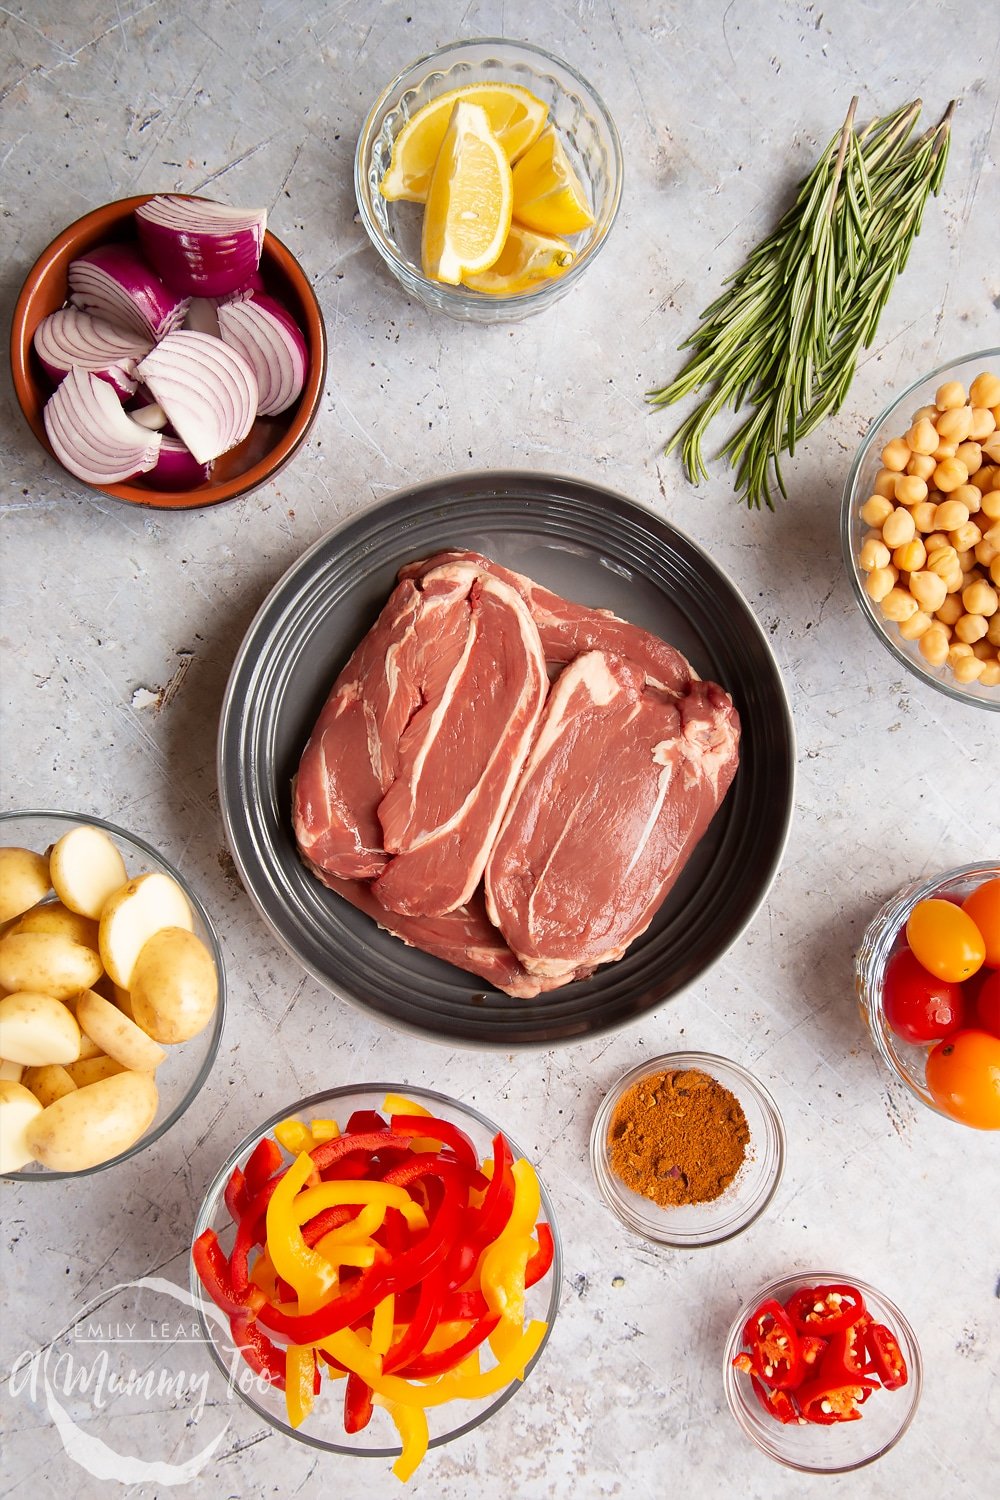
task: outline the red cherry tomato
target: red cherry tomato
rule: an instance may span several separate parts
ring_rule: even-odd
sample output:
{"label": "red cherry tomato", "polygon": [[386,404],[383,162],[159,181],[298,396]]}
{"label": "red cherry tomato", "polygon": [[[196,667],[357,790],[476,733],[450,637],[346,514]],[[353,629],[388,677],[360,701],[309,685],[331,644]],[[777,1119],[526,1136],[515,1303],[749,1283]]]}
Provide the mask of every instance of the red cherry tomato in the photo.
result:
{"label": "red cherry tomato", "polygon": [[1000,877],[982,883],[963,901],[963,910],[972,918],[983,938],[985,950],[985,964],[992,968],[1000,968]]}
{"label": "red cherry tomato", "polygon": [[976,1024],[987,1032],[1000,1037],[1000,969],[988,974],[981,982],[976,996],[974,1013]]}
{"label": "red cherry tomato", "polygon": [[977,924],[964,909],[947,900],[932,898],[918,902],[913,908],[906,924],[905,935],[910,948],[923,967],[938,978],[959,982],[971,977],[982,966],[985,955],[985,945]]}
{"label": "red cherry tomato", "polygon": [[909,948],[904,947],[894,954],[887,965],[883,986],[883,1006],[887,1023],[893,1032],[908,1042],[919,1044],[941,1040],[959,1030],[963,1024],[966,1006],[961,984],[937,978],[923,967]]}
{"label": "red cherry tomato", "polygon": [[972,1029],[958,1032],[952,1037],[937,1044],[928,1055],[926,1069],[927,1086],[936,1104],[948,1115],[964,1124],[981,1129],[1000,1130],[1000,1037]]}

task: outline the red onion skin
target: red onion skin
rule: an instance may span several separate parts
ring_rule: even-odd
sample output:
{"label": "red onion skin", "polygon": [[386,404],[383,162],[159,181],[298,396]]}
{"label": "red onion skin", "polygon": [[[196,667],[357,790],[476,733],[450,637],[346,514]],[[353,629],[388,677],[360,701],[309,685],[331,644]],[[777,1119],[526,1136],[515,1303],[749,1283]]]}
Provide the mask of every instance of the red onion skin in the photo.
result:
{"label": "red onion skin", "polygon": [[163,437],[156,466],[146,476],[146,481],[152,488],[175,492],[193,489],[211,480],[213,463],[200,464],[179,440]]}
{"label": "red onion skin", "polygon": [[[69,265],[68,274],[70,301],[84,310],[147,334],[154,343],[178,325],[186,315],[188,299],[169,290],[139,253],[138,247],[117,243],[109,243],[87,252]],[[132,316],[121,308],[94,300],[89,292],[79,292],[74,286],[75,268],[91,264],[119,285],[134,310]]]}
{"label": "red onion skin", "polygon": [[142,252],[167,286],[184,296],[222,297],[248,285],[258,271],[264,231],[262,222],[257,228],[234,229],[223,222],[216,228],[175,228],[150,220],[143,212],[149,205],[143,205],[134,213]]}

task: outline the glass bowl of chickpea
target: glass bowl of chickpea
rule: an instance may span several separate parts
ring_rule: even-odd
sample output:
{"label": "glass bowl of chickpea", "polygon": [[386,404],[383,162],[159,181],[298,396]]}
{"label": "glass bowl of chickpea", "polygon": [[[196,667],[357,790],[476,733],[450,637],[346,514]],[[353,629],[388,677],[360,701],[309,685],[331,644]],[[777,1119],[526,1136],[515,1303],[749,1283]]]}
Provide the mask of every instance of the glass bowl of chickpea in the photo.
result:
{"label": "glass bowl of chickpea", "polygon": [[943,365],[909,386],[874,423],[857,454],[846,485],[841,516],[841,536],[846,566],[860,606],[873,629],[895,658],[919,678],[957,701],[1000,712],[1000,348],[991,348]]}

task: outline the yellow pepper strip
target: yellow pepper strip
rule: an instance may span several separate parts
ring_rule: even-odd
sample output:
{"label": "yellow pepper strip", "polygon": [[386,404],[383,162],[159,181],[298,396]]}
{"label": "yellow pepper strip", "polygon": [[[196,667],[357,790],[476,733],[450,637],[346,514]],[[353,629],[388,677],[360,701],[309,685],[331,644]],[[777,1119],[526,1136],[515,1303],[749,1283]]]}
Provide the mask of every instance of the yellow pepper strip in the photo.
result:
{"label": "yellow pepper strip", "polygon": [[406,1189],[396,1184],[361,1180],[335,1180],[321,1183],[300,1193],[296,1199],[294,1214],[299,1225],[303,1224],[323,1210],[332,1206],[377,1204],[386,1208],[399,1209],[411,1229],[426,1229],[428,1221],[423,1208],[415,1202]]}
{"label": "yellow pepper strip", "polygon": [[317,1342],[316,1346],[322,1352],[329,1355],[342,1365],[357,1374],[368,1384],[374,1388],[374,1383],[381,1379],[382,1365],[382,1355],[373,1353],[354,1330],[346,1328]]}
{"label": "yellow pepper strip", "polygon": [[373,1313],[369,1348],[373,1354],[384,1355],[391,1345],[394,1331],[394,1318],[395,1298],[394,1294],[389,1294],[377,1305]]}
{"label": "yellow pepper strip", "polygon": [[514,1345],[495,1366],[475,1374],[464,1361],[460,1371],[452,1371],[424,1384],[414,1384],[398,1376],[381,1374],[381,1357],[373,1354],[351,1329],[345,1329],[319,1342],[318,1347],[358,1374],[379,1395],[392,1402],[421,1407],[438,1406],[455,1399],[476,1400],[499,1391],[516,1379],[523,1379],[523,1372],[540,1347],[547,1330],[547,1323],[534,1319],[520,1335]]}
{"label": "yellow pepper strip", "polygon": [[382,1107],[382,1113],[390,1116],[394,1115],[416,1115],[429,1117],[432,1112],[405,1096],[392,1093],[385,1095]]}
{"label": "yellow pepper strip", "polygon": [[299,1119],[290,1118],[280,1122],[274,1128],[274,1136],[285,1149],[296,1155],[302,1152],[310,1150],[316,1143],[310,1131]]}
{"label": "yellow pepper strip", "polygon": [[428,1449],[429,1431],[426,1414],[421,1408],[401,1405],[376,1395],[372,1402],[386,1409],[398,1432],[402,1445],[402,1453],[392,1466],[392,1472],[402,1482],[407,1482],[424,1458]]}
{"label": "yellow pepper strip", "polygon": [[334,1238],[335,1232],[332,1232],[319,1241],[315,1247],[319,1254],[323,1255],[337,1268],[347,1265],[366,1269],[374,1265],[378,1251],[373,1243],[363,1244],[344,1242]]}
{"label": "yellow pepper strip", "polygon": [[307,1152],[299,1155],[279,1183],[268,1204],[266,1214],[266,1245],[276,1272],[296,1290],[301,1313],[312,1312],[322,1305],[337,1284],[337,1271],[327,1258],[306,1246],[296,1214],[296,1196],[314,1171],[313,1162]]}
{"label": "yellow pepper strip", "polygon": [[273,1303],[278,1303],[280,1299],[277,1289],[275,1269],[268,1254],[265,1249],[255,1263],[249,1274],[250,1281],[262,1291]]}
{"label": "yellow pepper strip", "polygon": [[314,1142],[320,1144],[339,1137],[341,1131],[335,1119],[314,1119],[310,1121],[309,1130]]}
{"label": "yellow pepper strip", "polygon": [[438,1324],[431,1334],[425,1347],[425,1352],[430,1353],[451,1346],[468,1331],[472,1320],[451,1321]]}
{"label": "yellow pepper strip", "polygon": [[540,1209],[540,1191],[537,1177],[530,1163],[521,1158],[512,1165],[512,1173],[515,1183],[515,1194],[510,1219],[499,1236],[484,1253],[478,1269],[481,1289],[491,1311],[500,1315],[501,1320],[490,1336],[490,1346],[497,1360],[503,1359],[515,1346],[524,1324],[525,1310],[525,1269],[536,1242],[532,1237]]}
{"label": "yellow pepper strip", "polygon": [[286,1352],[286,1406],[289,1423],[294,1428],[298,1428],[312,1409],[314,1401],[315,1352],[310,1348],[289,1345]]}
{"label": "yellow pepper strip", "polygon": [[385,1220],[386,1204],[369,1204],[362,1207],[357,1215],[346,1223],[327,1232],[323,1239],[323,1243],[338,1244],[361,1244],[369,1241]]}

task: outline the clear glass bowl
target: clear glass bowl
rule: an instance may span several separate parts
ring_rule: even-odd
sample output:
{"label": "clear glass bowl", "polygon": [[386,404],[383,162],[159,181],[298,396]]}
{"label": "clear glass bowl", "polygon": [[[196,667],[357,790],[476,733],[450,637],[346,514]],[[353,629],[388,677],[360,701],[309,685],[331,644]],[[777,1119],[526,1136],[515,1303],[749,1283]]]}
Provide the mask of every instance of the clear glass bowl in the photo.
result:
{"label": "clear glass bowl", "polygon": [[[427,307],[460,319],[484,323],[515,322],[551,306],[580,279],[606,241],[619,207],[624,172],[618,132],[599,94],[572,67],[538,47],[494,37],[453,43],[413,63],[388,84],[371,109],[358,138],[355,161],[355,188],[362,222],[378,253],[405,290]],[[378,189],[389,163],[394,138],[417,110],[444,92],[478,82],[509,82],[525,87],[548,104],[549,115],[587,192],[595,223],[584,232],[569,238],[577,257],[566,273],[530,291],[504,298],[432,282],[422,273],[420,255],[422,205],[406,202],[387,202]]]}
{"label": "clear glass bowl", "polygon": [[912,422],[913,411],[933,401],[937,388],[947,380],[958,380],[966,387],[982,371],[989,368],[1000,375],[1000,348],[989,348],[942,365],[904,389],[875,421],[858,451],[847,480],[842,503],[840,528],[843,558],[857,602],[872,629],[894,658],[918,678],[956,701],[1000,712],[1000,687],[986,687],[979,683],[959,684],[947,666],[933,667],[921,655],[918,641],[908,642],[900,636],[896,625],[884,619],[877,605],[868,597],[864,586],[866,576],[857,561],[866,527],[858,512],[872,493],[875,477],[881,467],[881,451],[890,439],[905,434]]}
{"label": "clear glass bowl", "polygon": [[[783,1277],[760,1288],[740,1310],[729,1332],[723,1358],[723,1379],[729,1408],[744,1433],[769,1457],[801,1472],[836,1473],[854,1471],[878,1459],[897,1443],[909,1427],[918,1406],[922,1387],[922,1361],[916,1336],[908,1320],[888,1298],[857,1277],[840,1272],[816,1271]],[[784,1303],[800,1286],[847,1283],[859,1289],[876,1321],[886,1324],[898,1339],[910,1376],[906,1384],[896,1391],[875,1390],[865,1404],[861,1419],[829,1425],[809,1423],[783,1425],[762,1408],[747,1374],[734,1368],[731,1361],[743,1346],[743,1330],[748,1319],[761,1303],[772,1298]]]}
{"label": "clear glass bowl", "polygon": [[194,930],[210,950],[218,978],[218,1001],[212,1021],[200,1034],[183,1043],[166,1047],[167,1057],[155,1072],[159,1101],[155,1119],[145,1134],[128,1149],[109,1160],[77,1172],[54,1171],[34,1163],[4,1177],[17,1182],[47,1182],[63,1178],[77,1178],[101,1172],[128,1160],[161,1138],[176,1123],[194,1101],[209,1076],[220,1045],[226,1010],[226,982],[221,947],[210,917],[185,876],[144,840],[97,816],[59,811],[0,812],[0,846],[24,847],[41,854],[72,828],[85,823],[103,830],[111,837],[122,855],[129,878],[154,871],[169,876],[182,888],[192,909]]}
{"label": "clear glass bowl", "polygon": [[911,1044],[895,1034],[888,1025],[884,1011],[883,992],[886,967],[895,952],[905,945],[905,925],[910,912],[918,901],[935,897],[964,899],[978,886],[988,880],[1000,877],[1000,863],[987,861],[963,866],[933,877],[911,882],[885,903],[867,927],[855,959],[855,983],[862,1015],[879,1055],[890,1069],[922,1103],[947,1119],[955,1119],[937,1106],[925,1084],[926,1059],[932,1047]]}
{"label": "clear glass bowl", "polygon": [[[382,1458],[398,1456],[401,1448],[387,1413],[377,1407],[368,1426],[357,1434],[346,1434],[343,1427],[344,1386],[339,1382],[325,1380],[312,1412],[299,1430],[288,1425],[284,1394],[272,1387],[244,1390],[238,1378],[246,1368],[231,1339],[226,1320],[205,1293],[192,1262],[190,1270],[191,1291],[212,1356],[231,1388],[263,1419],[289,1437],[325,1451],[349,1455]],[[194,1230],[194,1241],[208,1228],[215,1229],[227,1254],[232,1246],[234,1227],[224,1204],[224,1191],[234,1167],[243,1166],[253,1149],[280,1121],[290,1118],[335,1118],[342,1127],[354,1110],[381,1110],[386,1093],[403,1094],[443,1119],[458,1125],[472,1140],[481,1159],[492,1154],[492,1139],[501,1128],[471,1106],[434,1091],[399,1083],[374,1083],[339,1087],[303,1098],[275,1113],[238,1145],[216,1174],[207,1191]],[[478,1401],[455,1401],[427,1409],[432,1449],[476,1429],[509,1401],[525,1382],[517,1380],[500,1392]],[[554,1260],[546,1276],[526,1293],[526,1320],[543,1319],[549,1325],[541,1345],[525,1371],[525,1381],[537,1364],[553,1331],[562,1280],[562,1246],[551,1200],[541,1181],[541,1215],[551,1228],[554,1244]],[[525,1155],[506,1129],[502,1130],[515,1158]]]}
{"label": "clear glass bowl", "polygon": [[[773,1098],[758,1080],[737,1064],[719,1056],[697,1052],[682,1052],[660,1056],[633,1068],[607,1093],[595,1117],[590,1138],[590,1160],[596,1182],[606,1202],[629,1229],[649,1240],[677,1248],[692,1249],[719,1243],[744,1231],[764,1212],[777,1190],[785,1163],[785,1137],[781,1118]],[[672,1070],[700,1070],[716,1080],[739,1099],[751,1134],[746,1158],[732,1183],[717,1199],[701,1204],[664,1207],[629,1189],[610,1167],[609,1131],[613,1112],[623,1094],[642,1078]]]}

